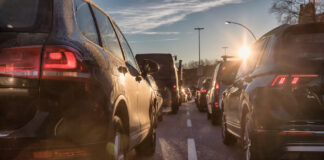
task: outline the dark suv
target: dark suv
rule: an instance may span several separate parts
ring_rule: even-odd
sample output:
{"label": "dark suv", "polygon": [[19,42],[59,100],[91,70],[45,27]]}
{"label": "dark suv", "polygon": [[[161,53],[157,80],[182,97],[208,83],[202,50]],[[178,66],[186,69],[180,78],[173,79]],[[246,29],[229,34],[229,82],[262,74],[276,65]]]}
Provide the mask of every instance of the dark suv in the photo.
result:
{"label": "dark suv", "polygon": [[231,84],[226,84],[221,81],[221,77],[234,78],[235,78],[238,69],[240,65],[241,60],[229,60],[228,61],[226,57],[222,57],[225,59],[224,60],[219,62],[216,66],[215,71],[212,78],[213,78],[211,84],[210,88],[207,93],[206,98],[207,100],[205,105],[207,106],[207,118],[210,119],[213,125],[219,124],[221,120],[222,92]]}
{"label": "dark suv", "polygon": [[177,113],[178,112],[181,101],[180,96],[180,89],[178,77],[178,70],[173,59],[171,54],[156,54],[152,53],[154,54],[138,54],[137,53],[136,58],[140,65],[142,66],[143,61],[146,59],[151,60],[159,64],[160,68],[160,70],[152,75],[156,81],[157,84],[163,97],[163,105],[164,107],[168,106],[169,107],[170,105],[173,113]]}
{"label": "dark suv", "polygon": [[155,149],[155,129],[152,125],[155,113],[153,94],[150,86],[145,76],[157,70],[157,64],[147,61],[147,68],[141,71],[138,66],[131,50],[122,32],[106,13],[92,2],[80,0],[3,0],[0,6],[0,120],[0,159],[25,159],[119,159],[124,156],[127,151],[135,147],[139,154],[152,154]]}
{"label": "dark suv", "polygon": [[226,89],[223,94],[223,104],[222,129],[223,141],[226,145],[234,143],[236,138],[241,139],[246,155],[246,159],[274,159],[279,158],[282,154],[289,155],[296,153],[309,153],[324,152],[324,81],[323,76],[324,56],[323,52],[324,48],[324,23],[309,23],[311,24],[289,25],[284,25],[273,30],[261,37],[253,46],[253,50],[249,58],[243,61],[233,84]]}

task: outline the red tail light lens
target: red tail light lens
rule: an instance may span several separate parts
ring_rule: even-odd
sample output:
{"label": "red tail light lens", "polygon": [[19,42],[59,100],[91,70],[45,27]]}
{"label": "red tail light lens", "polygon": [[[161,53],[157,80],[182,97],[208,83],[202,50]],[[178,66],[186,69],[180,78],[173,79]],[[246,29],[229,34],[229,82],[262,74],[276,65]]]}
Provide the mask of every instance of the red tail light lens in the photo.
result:
{"label": "red tail light lens", "polygon": [[294,85],[298,84],[301,79],[306,78],[315,78],[319,76],[320,75],[289,75],[291,76],[287,75],[278,75],[274,80],[271,85],[272,86],[277,86],[275,85],[281,86],[285,84],[286,84],[290,83],[288,84]]}
{"label": "red tail light lens", "polygon": [[6,75],[15,77],[34,78],[39,78],[40,62],[40,57],[42,49],[42,46],[28,46],[24,47],[20,47],[10,48],[0,49],[0,74],[2,75]]}
{"label": "red tail light lens", "polygon": [[178,87],[175,85],[173,85],[174,90],[176,88]]}
{"label": "red tail light lens", "polygon": [[215,85],[215,89],[219,89],[220,85],[219,87],[219,83],[216,83]]}
{"label": "red tail light lens", "polygon": [[206,93],[208,91],[206,89],[202,89],[201,91],[202,93]]}
{"label": "red tail light lens", "polygon": [[52,79],[73,78],[79,78],[83,79],[85,78],[89,78],[90,76],[86,71],[86,70],[82,61],[79,57],[79,52],[72,48],[65,46],[46,46],[43,57],[43,63],[42,67],[43,71],[42,74],[42,78],[47,79]]}
{"label": "red tail light lens", "polygon": [[33,152],[33,158],[36,159],[55,159],[62,158],[83,157],[89,156],[89,152],[85,149],[77,148],[73,149],[61,149],[57,150],[41,151]]}
{"label": "red tail light lens", "polygon": [[219,108],[219,103],[217,102],[214,103],[215,107],[215,108]]}

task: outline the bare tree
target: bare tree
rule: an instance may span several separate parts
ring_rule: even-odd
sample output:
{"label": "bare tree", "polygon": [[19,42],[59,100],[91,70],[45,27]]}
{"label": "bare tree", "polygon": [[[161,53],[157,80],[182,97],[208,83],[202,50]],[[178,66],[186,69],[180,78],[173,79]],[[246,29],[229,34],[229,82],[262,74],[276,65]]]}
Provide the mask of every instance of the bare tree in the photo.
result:
{"label": "bare tree", "polygon": [[314,3],[315,5],[316,13],[322,13],[324,10],[324,2],[320,0],[273,0],[273,3],[271,8],[270,9],[270,13],[272,13],[276,15],[279,22],[283,24],[297,24],[299,19],[301,5],[305,5],[309,3]]}

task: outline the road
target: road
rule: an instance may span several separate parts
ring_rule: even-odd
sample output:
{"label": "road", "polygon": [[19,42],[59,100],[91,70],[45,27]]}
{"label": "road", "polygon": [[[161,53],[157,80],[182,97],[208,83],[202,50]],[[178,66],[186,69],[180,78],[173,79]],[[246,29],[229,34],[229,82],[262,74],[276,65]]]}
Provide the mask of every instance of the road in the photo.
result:
{"label": "road", "polygon": [[180,108],[178,114],[174,115],[172,114],[168,114],[164,115],[163,121],[158,124],[157,133],[157,145],[156,152],[153,156],[147,157],[140,157],[136,155],[134,151],[130,153],[129,159],[140,160],[210,160],[239,160],[243,159],[243,154],[238,144],[233,146],[226,146],[222,143],[221,136],[221,130],[220,126],[214,126],[207,119],[206,113],[202,113],[198,111],[193,101],[188,103],[184,103]]}

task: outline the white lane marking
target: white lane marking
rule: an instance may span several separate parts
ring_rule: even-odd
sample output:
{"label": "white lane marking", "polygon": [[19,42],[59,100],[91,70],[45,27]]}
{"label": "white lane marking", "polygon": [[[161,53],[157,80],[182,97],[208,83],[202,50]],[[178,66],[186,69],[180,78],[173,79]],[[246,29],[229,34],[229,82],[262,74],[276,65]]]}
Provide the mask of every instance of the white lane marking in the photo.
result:
{"label": "white lane marking", "polygon": [[189,110],[188,112],[187,110],[187,116],[191,115],[190,114]]}
{"label": "white lane marking", "polygon": [[190,119],[187,119],[187,127],[192,127],[192,124]]}
{"label": "white lane marking", "polygon": [[194,139],[190,138],[188,140],[188,160],[197,160],[197,155],[195,143]]}

